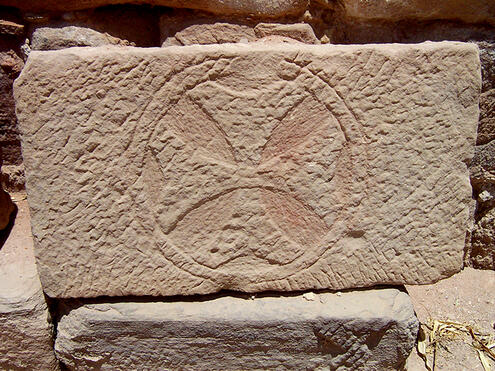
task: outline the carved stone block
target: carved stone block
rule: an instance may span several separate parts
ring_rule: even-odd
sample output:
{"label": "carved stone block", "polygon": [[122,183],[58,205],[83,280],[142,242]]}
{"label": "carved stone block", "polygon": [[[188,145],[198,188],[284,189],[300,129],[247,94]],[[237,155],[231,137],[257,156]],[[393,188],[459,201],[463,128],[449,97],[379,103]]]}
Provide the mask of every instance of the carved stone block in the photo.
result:
{"label": "carved stone block", "polygon": [[471,188],[466,163],[471,159],[476,135],[480,81],[479,55],[475,45],[445,42],[411,45],[329,46],[252,43],[146,49],[124,48],[92,48],[47,52],[33,52],[15,87],[16,105],[22,133],[28,190],[40,276],[47,295],[58,297],[87,297],[103,295],[166,295],[208,293],[228,289],[252,292],[267,290],[337,289],[385,284],[430,283],[461,270]]}
{"label": "carved stone block", "polygon": [[413,347],[417,336],[418,325],[409,296],[395,289],[383,289],[340,294],[309,294],[286,297],[262,297],[251,300],[232,297],[223,297],[197,302],[124,302],[84,305],[69,311],[59,322],[55,349],[58,357],[70,370],[91,369],[159,369],[207,370],[326,369],[335,370],[350,369],[383,370],[399,370]]}

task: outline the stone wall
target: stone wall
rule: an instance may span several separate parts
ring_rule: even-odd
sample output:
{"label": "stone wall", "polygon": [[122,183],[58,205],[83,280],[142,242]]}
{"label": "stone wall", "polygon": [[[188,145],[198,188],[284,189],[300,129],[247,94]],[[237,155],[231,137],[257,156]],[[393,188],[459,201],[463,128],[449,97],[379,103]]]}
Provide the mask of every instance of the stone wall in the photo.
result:
{"label": "stone wall", "polygon": [[[495,270],[495,4],[489,0],[462,1],[388,0],[368,2],[355,0],[200,1],[160,0],[94,0],[74,1],[0,0],[0,166],[1,187],[13,192],[27,187],[37,262],[36,272],[32,247],[23,250],[7,244],[0,251],[0,293],[0,367],[58,369],[56,358],[68,369],[206,368],[211,369],[266,368],[401,369],[413,345],[418,326],[409,298],[400,290],[404,283],[429,283],[452,275],[466,265]],[[0,226],[11,228],[15,209],[0,187]],[[12,267],[29,272],[19,277],[12,275]],[[396,285],[397,288],[365,289],[375,285]],[[50,315],[41,288],[50,299]],[[327,291],[346,289],[344,294]]]}
{"label": "stone wall", "polygon": [[21,43],[25,36],[25,29],[23,25],[19,24],[19,16],[12,12],[0,12],[0,72],[0,99],[2,107],[0,114],[0,145],[2,149],[2,156],[5,164],[19,165],[22,161],[21,153],[16,120],[14,100],[12,94],[12,85],[14,80],[20,73],[24,65],[20,48]]}

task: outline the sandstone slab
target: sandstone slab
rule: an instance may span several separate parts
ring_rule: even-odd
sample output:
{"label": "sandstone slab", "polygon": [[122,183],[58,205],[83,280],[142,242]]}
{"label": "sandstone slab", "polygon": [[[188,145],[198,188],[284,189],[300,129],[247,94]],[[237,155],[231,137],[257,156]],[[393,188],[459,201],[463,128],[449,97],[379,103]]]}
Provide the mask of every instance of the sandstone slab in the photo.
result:
{"label": "sandstone slab", "polygon": [[44,1],[34,0],[0,0],[0,5],[5,6],[9,6],[24,10],[33,11],[68,11],[93,8],[109,5],[120,4],[147,4],[152,5],[201,10],[219,14],[228,14],[251,15],[266,17],[277,17],[300,14],[305,10],[308,4],[308,0],[273,0],[269,1],[261,0],[194,0],[77,0],[73,1],[59,0],[48,0]]}
{"label": "sandstone slab", "polygon": [[392,22],[407,19],[431,20],[444,19],[459,20],[468,23],[488,23],[495,24],[495,3],[491,0],[441,0],[432,2],[427,0],[375,0],[371,1],[363,0],[344,0],[343,5],[346,13],[349,17],[366,20],[384,20]]}
{"label": "sandstone slab", "polygon": [[57,50],[72,47],[85,47],[90,46],[95,47],[107,45],[129,45],[129,43],[123,40],[113,37],[108,34],[99,32],[88,27],[74,26],[64,26],[60,27],[36,27],[33,31],[31,38],[31,49],[36,50]]}
{"label": "sandstone slab", "polygon": [[198,302],[155,302],[143,303],[125,302],[85,305],[70,311],[59,322],[55,348],[57,355],[69,369],[206,369],[210,370],[271,369],[324,369],[339,370],[362,369],[397,370],[402,365],[413,347],[418,329],[418,322],[408,295],[395,289],[383,289],[339,294],[309,294],[286,297],[263,297],[251,299],[224,297]]}
{"label": "sandstone slab", "polygon": [[119,7],[106,7],[81,11],[66,12],[58,19],[51,19],[37,20],[35,15],[30,21],[34,23],[30,30],[31,48],[37,50],[53,50],[75,46],[127,45],[131,46],[148,47],[159,45],[160,35],[157,25],[160,16],[158,10],[148,7],[127,5]]}
{"label": "sandstone slab", "polygon": [[160,26],[162,38],[162,46],[179,45],[184,45],[226,43],[235,43],[243,41],[247,42],[256,40],[256,36],[252,25],[247,24],[243,24],[225,21],[214,21],[206,19],[199,19],[197,23],[189,24],[185,24],[180,29],[176,29],[179,27],[171,16],[166,15],[161,17],[160,22]]}
{"label": "sandstone slab", "polygon": [[160,18],[160,23],[162,46],[181,45],[208,44],[223,43],[252,42],[263,38],[278,37],[290,39],[309,44],[319,44],[319,40],[316,37],[312,28],[309,24],[300,23],[292,24],[268,23],[261,23],[255,24],[234,22],[234,20],[216,20],[209,18],[186,19],[172,15],[165,14]]}
{"label": "sandstone slab", "polygon": [[33,52],[15,86],[16,106],[22,132],[28,192],[40,274],[45,293],[55,297],[87,297],[103,295],[165,295],[207,293],[228,289],[252,292],[266,290],[337,289],[389,283],[428,283],[451,275],[461,269],[471,194],[467,164],[472,157],[476,134],[480,80],[479,56],[476,45],[446,42],[411,45],[315,46],[299,44],[229,44],[152,49],[120,48],[81,48],[50,52]]}
{"label": "sandstone slab", "polygon": [[30,231],[28,203],[24,200],[18,203],[19,209],[15,223],[10,235],[5,244],[0,251],[0,370],[59,370],[53,349],[52,327],[49,321],[49,315],[36,268],[34,255],[33,242]]}
{"label": "sandstone slab", "polygon": [[256,35],[260,38],[274,36],[279,36],[291,38],[307,44],[319,44],[319,41],[315,35],[312,27],[308,24],[303,23],[291,24],[262,23],[258,23],[254,29]]}

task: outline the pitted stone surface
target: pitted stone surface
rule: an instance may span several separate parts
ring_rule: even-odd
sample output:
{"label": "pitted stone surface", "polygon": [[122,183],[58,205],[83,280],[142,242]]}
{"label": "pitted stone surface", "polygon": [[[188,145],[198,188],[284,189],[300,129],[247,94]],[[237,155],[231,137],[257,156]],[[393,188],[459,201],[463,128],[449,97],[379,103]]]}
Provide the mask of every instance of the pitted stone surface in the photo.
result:
{"label": "pitted stone surface", "polygon": [[58,356],[71,370],[104,369],[201,369],[216,370],[291,369],[376,370],[398,370],[409,354],[417,336],[418,325],[409,296],[395,289],[386,289],[338,294],[308,294],[289,297],[263,297],[252,300],[232,297],[223,297],[207,301],[175,302],[121,303],[84,305],[64,315],[59,323],[55,349]]}
{"label": "pitted stone surface", "polygon": [[103,295],[165,295],[207,293],[225,289],[247,291],[361,287],[385,283],[427,283],[449,276],[461,269],[471,190],[466,164],[472,157],[477,125],[480,69],[476,45],[445,42],[411,45],[329,46],[254,43],[148,49],[122,48],[92,48],[47,52],[33,52],[15,87],[16,105],[22,132],[27,181],[40,274],[46,294],[57,297],[87,297]]}

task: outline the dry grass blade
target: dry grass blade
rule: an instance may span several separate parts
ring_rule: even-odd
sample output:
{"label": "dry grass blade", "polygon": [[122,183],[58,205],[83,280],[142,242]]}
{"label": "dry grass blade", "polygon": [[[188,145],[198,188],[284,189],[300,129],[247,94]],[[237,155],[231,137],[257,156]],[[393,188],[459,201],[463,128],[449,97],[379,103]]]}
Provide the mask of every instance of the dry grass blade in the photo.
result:
{"label": "dry grass blade", "polygon": [[[458,339],[471,340],[471,346],[477,351],[480,360],[485,371],[492,371],[491,359],[495,360],[495,351],[491,349],[495,347],[495,340],[493,336],[486,335],[474,330],[471,325],[450,321],[446,321],[433,319],[429,319],[427,324],[421,324],[417,347],[419,354],[423,360],[428,371],[435,371],[436,351],[438,345],[448,350],[446,346],[440,342],[445,340]],[[431,363],[427,355],[432,353],[433,362]]]}
{"label": "dry grass blade", "polygon": [[490,362],[486,357],[483,351],[479,349],[477,349],[478,354],[483,367],[485,371],[491,371],[491,367]]}
{"label": "dry grass blade", "polygon": [[[483,339],[478,338],[478,337],[470,327],[469,330],[475,344],[473,344],[477,350],[481,350],[487,353],[491,358],[495,360],[495,352],[491,350],[491,347],[484,343]],[[494,344],[490,344],[495,347],[495,342]]]}
{"label": "dry grass blade", "polygon": [[426,369],[429,371],[433,371],[433,369],[426,354],[428,345],[428,340],[425,332],[422,325],[421,325],[419,330],[417,347],[418,353],[425,363]]}
{"label": "dry grass blade", "polygon": [[438,328],[440,324],[439,321],[435,320],[433,322],[433,328],[430,334],[430,342],[433,343],[434,343],[436,339],[435,338],[438,331]]}

